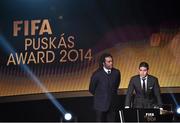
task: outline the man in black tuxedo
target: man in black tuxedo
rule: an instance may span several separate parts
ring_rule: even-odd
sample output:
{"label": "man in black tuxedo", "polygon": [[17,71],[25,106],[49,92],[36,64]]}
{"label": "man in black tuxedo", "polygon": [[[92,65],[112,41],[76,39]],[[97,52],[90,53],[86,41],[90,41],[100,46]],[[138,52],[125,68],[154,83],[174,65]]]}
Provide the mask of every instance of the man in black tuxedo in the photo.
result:
{"label": "man in black tuxedo", "polygon": [[100,64],[99,68],[95,71],[91,77],[89,88],[90,93],[93,95],[94,95],[94,108],[96,112],[96,121],[115,121],[115,117],[117,108],[117,92],[120,82],[121,77],[120,75],[120,71],[117,69],[113,68],[113,59],[111,54],[108,54],[106,53],[102,55],[100,59]]}
{"label": "man in black tuxedo", "polygon": [[[129,84],[125,101],[125,108],[130,108],[131,106],[131,101],[132,103],[132,108],[158,108],[162,109],[162,103],[160,93],[160,87],[157,78],[153,76],[148,74],[149,67],[148,63],[144,62],[141,62],[139,66],[139,75],[133,76],[130,81]],[[134,90],[135,92],[133,101],[131,100]]]}

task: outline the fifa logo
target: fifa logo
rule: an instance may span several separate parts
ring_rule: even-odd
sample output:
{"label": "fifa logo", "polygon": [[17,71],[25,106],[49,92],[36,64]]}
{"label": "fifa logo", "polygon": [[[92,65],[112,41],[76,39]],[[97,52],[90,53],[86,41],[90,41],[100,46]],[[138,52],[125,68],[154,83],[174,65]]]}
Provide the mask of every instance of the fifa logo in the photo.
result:
{"label": "fifa logo", "polygon": [[155,117],[154,113],[146,113],[144,117],[145,118],[147,122],[156,121],[156,117]]}

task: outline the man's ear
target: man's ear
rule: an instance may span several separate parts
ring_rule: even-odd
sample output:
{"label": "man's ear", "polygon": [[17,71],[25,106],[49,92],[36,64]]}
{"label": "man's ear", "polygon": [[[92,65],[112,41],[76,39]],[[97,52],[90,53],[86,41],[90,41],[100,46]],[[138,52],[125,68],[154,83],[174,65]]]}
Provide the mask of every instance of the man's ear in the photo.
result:
{"label": "man's ear", "polygon": [[103,61],[103,67],[105,63]]}

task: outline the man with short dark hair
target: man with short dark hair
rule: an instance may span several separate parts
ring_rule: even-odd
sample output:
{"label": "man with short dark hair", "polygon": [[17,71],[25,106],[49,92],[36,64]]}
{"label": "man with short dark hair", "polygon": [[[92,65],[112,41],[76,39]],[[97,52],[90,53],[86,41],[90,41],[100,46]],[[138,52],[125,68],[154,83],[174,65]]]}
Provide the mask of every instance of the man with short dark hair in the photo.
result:
{"label": "man with short dark hair", "polygon": [[129,84],[126,96],[125,103],[125,108],[130,108],[131,106],[131,101],[133,92],[135,91],[135,96],[133,100],[132,108],[160,108],[162,107],[162,103],[160,93],[160,87],[157,78],[153,76],[148,74],[149,67],[148,63],[144,62],[141,62],[139,66],[139,75],[136,75],[132,77],[129,83]]}
{"label": "man with short dark hair", "polygon": [[96,112],[96,121],[115,121],[115,117],[117,108],[117,92],[120,82],[120,77],[121,79],[120,72],[118,69],[113,68],[113,58],[111,54],[106,53],[101,56],[100,61],[99,68],[95,71],[91,77],[90,85],[89,86],[89,90],[92,95],[94,95],[94,108]]}

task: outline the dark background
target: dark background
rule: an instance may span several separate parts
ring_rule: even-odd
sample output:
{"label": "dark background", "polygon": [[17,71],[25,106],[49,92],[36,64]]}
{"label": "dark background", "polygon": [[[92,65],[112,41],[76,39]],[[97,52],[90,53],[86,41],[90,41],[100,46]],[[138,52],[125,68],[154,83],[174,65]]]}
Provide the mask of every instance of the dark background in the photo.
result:
{"label": "dark background", "polygon": [[[112,40],[107,43],[102,41],[104,36],[109,32],[114,31],[119,28],[123,28],[123,26],[128,26],[132,27],[132,30],[136,31],[132,26],[139,27],[148,27],[150,32],[157,32],[163,28],[178,27],[180,23],[180,10],[178,2],[174,0],[149,0],[151,1],[138,0],[134,1],[130,0],[75,0],[27,0],[0,0],[0,34],[4,36],[8,41],[9,44],[12,45],[15,51],[24,51],[24,41],[23,30],[18,37],[12,37],[13,27],[13,21],[18,20],[26,20],[49,19],[53,32],[53,36],[61,35],[59,34],[63,33],[75,36],[77,40],[75,44],[77,48],[84,48],[82,49],[92,48],[94,55],[101,51],[107,48],[111,47],[115,44],[119,42],[135,40],[144,40],[150,36],[143,33],[145,32],[135,32],[145,36],[140,37],[131,35],[125,37],[125,39],[118,35],[118,40],[112,42]],[[0,50],[1,59],[1,65],[4,65],[7,61],[7,55],[3,46]],[[103,42],[106,46],[98,46]],[[113,34],[117,36],[115,31]],[[52,63],[50,67],[53,67]],[[28,37],[33,37],[29,35]]]}
{"label": "dark background", "polygon": [[[36,19],[49,17],[52,22],[57,20],[58,16],[64,16],[61,24],[52,26],[56,33],[59,33],[63,31],[79,36],[77,47],[84,47],[82,48],[92,47],[98,52],[102,50],[101,48],[95,46],[104,34],[109,31],[115,28],[120,27],[126,25],[138,25],[143,26],[143,25],[151,27],[154,32],[158,31],[159,27],[167,27],[173,25],[179,25],[180,19],[180,8],[178,2],[174,0],[152,0],[148,1],[142,0],[96,0],[53,0],[0,0],[0,34],[6,37],[15,48],[21,50],[23,47],[22,42],[17,43],[17,41],[23,39],[23,36],[18,39],[13,39],[12,43],[12,29],[12,25],[8,25],[10,23],[12,24],[12,20]],[[53,105],[49,100],[37,100],[32,101],[28,101],[8,102],[0,103],[0,121],[61,121],[61,114]],[[92,97],[75,97],[73,98],[59,98],[58,101],[70,112],[75,116],[77,121],[95,121],[95,113],[92,108]],[[172,104],[174,111],[176,106],[170,94],[166,93],[167,94],[162,94],[162,97],[164,104]],[[6,63],[6,57],[5,53],[2,47],[0,49],[0,56],[1,63]],[[122,109],[124,104],[125,95],[119,95],[119,108]],[[176,93],[178,94],[174,94],[178,103],[180,100],[180,94]],[[174,121],[178,121],[178,118]],[[5,64],[0,64],[2,66]],[[4,97],[0,97],[1,99]]]}
{"label": "dark background", "polygon": [[[24,101],[18,102],[0,103],[0,121],[6,121],[10,122],[15,121],[32,121],[30,122],[37,121],[45,122],[49,121],[54,122],[63,121],[63,117],[59,111],[55,108],[49,100],[44,100]],[[62,106],[66,108],[66,110],[70,112],[71,113],[73,117],[73,121],[79,121],[90,122],[95,121],[95,112],[92,107],[93,105],[93,98],[88,96],[87,97],[83,97],[65,98],[59,98],[58,101],[61,102]],[[162,94],[162,100],[164,104],[170,104],[172,105],[172,109],[174,112],[174,117],[173,119],[176,123],[176,121],[180,121],[180,115],[176,114],[176,106],[170,94]],[[119,95],[119,102],[118,100],[119,106],[119,110],[122,110],[124,107],[125,95]],[[174,94],[174,95],[178,103],[180,100],[180,94]],[[119,115],[117,112],[117,116],[116,118],[118,122],[119,120]],[[130,118],[132,117],[131,115]]]}

